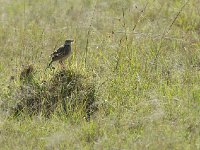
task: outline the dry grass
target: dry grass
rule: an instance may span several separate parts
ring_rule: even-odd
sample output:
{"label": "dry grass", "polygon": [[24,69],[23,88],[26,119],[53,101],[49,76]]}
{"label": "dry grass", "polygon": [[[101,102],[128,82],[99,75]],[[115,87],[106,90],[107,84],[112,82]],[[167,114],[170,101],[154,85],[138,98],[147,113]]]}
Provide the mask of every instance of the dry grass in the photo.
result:
{"label": "dry grass", "polygon": [[[0,60],[0,106],[0,149],[200,149],[200,108],[200,85],[200,46],[199,29],[200,25],[199,0],[181,1],[152,0],[148,1],[138,0],[134,1],[128,0],[124,1],[88,0],[71,0],[67,1],[61,0],[46,0],[26,1],[22,0],[12,1],[0,0],[0,47],[1,51]],[[67,38],[75,40],[73,47],[73,53],[69,60],[65,62],[67,70],[61,70],[57,64],[53,64],[54,70],[44,71],[49,61],[48,55]],[[30,67],[23,69],[28,64],[34,64],[34,68]],[[18,115],[8,115],[13,112]]]}
{"label": "dry grass", "polygon": [[73,115],[73,112],[80,112],[79,117],[85,117],[88,121],[92,113],[97,110],[97,106],[95,106],[95,85],[90,81],[88,77],[85,76],[71,70],[62,70],[54,73],[53,77],[48,80],[43,80],[42,82],[38,82],[38,79],[34,76],[34,72],[37,72],[33,68],[33,66],[29,66],[21,72],[20,79],[20,86],[14,89],[10,87],[9,93],[13,93],[11,99],[16,99],[18,100],[14,107],[15,108],[6,108],[11,110],[11,115],[17,116],[21,114],[21,113],[25,113],[30,116],[35,115],[41,115],[49,118],[52,114],[59,113],[66,114],[66,117],[70,117],[70,115]]}

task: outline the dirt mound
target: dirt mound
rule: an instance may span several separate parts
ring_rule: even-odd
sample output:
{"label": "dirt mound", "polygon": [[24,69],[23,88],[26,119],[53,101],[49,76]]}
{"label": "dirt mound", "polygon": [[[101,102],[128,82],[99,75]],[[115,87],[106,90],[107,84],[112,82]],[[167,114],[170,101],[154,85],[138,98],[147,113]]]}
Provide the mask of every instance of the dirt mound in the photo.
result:
{"label": "dirt mound", "polygon": [[15,116],[19,115],[22,113],[26,113],[30,115],[36,115],[41,114],[47,117],[49,117],[52,113],[57,112],[63,112],[67,115],[71,115],[75,112],[78,112],[89,120],[92,113],[97,110],[97,106],[95,106],[95,87],[89,78],[79,73],[75,72],[71,70],[63,70],[55,73],[51,79],[47,81],[43,81],[40,83],[38,83],[33,74],[33,69],[27,71],[23,71],[20,77],[21,83],[19,88],[15,94],[15,98],[19,101],[14,108],[12,112],[13,112]]}

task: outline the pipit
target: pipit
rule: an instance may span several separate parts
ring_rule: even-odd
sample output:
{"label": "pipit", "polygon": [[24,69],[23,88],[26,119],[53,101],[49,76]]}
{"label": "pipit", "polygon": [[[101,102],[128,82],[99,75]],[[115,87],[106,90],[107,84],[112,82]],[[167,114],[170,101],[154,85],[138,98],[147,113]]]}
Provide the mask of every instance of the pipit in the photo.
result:
{"label": "pipit", "polygon": [[47,67],[48,69],[54,61],[59,61],[59,62],[64,69],[64,63],[62,62],[68,58],[66,57],[69,57],[71,53],[72,49],[71,51],[71,43],[74,41],[72,40],[66,40],[63,46],[60,47],[54,52],[50,55],[51,59],[51,61]]}

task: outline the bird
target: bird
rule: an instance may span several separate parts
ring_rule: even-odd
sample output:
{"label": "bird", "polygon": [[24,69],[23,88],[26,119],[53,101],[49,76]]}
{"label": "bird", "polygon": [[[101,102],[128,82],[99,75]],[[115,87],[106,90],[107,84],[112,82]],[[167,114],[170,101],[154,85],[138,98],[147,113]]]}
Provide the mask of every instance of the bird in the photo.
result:
{"label": "bird", "polygon": [[50,55],[51,59],[51,60],[46,69],[50,67],[51,66],[53,62],[58,61],[59,61],[59,62],[64,69],[64,65],[63,61],[69,57],[72,51],[71,44],[74,40],[66,40],[64,44],[65,45],[63,45],[60,47]]}

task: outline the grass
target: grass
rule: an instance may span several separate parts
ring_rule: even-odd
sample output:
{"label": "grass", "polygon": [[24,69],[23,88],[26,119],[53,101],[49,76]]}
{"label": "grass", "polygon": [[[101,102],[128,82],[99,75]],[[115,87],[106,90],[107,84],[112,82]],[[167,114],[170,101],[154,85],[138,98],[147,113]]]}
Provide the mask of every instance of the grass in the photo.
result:
{"label": "grass", "polygon": [[[147,1],[139,0],[134,1],[76,0],[66,2],[62,0],[40,0],[30,1],[20,0],[12,1],[0,0],[0,48],[1,52],[0,61],[0,149],[200,149],[200,41],[200,29],[199,0],[179,1],[151,0]],[[54,82],[62,71],[58,64],[54,63],[55,70],[44,71],[49,61],[48,57],[54,49],[63,44],[66,38],[75,40],[73,47],[73,55],[65,62],[68,69],[64,71],[67,78],[70,72],[75,76],[80,74],[81,77],[75,89],[81,89],[82,93],[76,90],[71,95],[63,94],[64,98],[58,96],[56,99],[58,106],[50,115],[45,115],[45,103],[55,93],[61,96],[62,85],[58,86]],[[10,110],[20,103],[25,104],[22,108],[33,109],[25,102],[20,102],[29,96],[26,92],[22,92],[23,98],[16,97],[16,90],[19,95],[20,87],[27,83],[35,86],[31,92],[42,93],[41,86],[48,84],[45,88],[46,95],[40,96],[30,102],[41,101],[42,110],[31,115],[25,111],[21,111],[20,115],[14,117]],[[70,96],[80,99],[84,97],[84,92],[90,92],[87,87],[92,87],[95,100],[95,105],[99,107],[91,115],[90,120],[86,119],[85,103],[81,103],[73,112],[67,115],[62,102]],[[26,66],[33,64],[34,72],[24,82],[20,77]],[[58,88],[53,92],[48,92],[51,86]]]}

